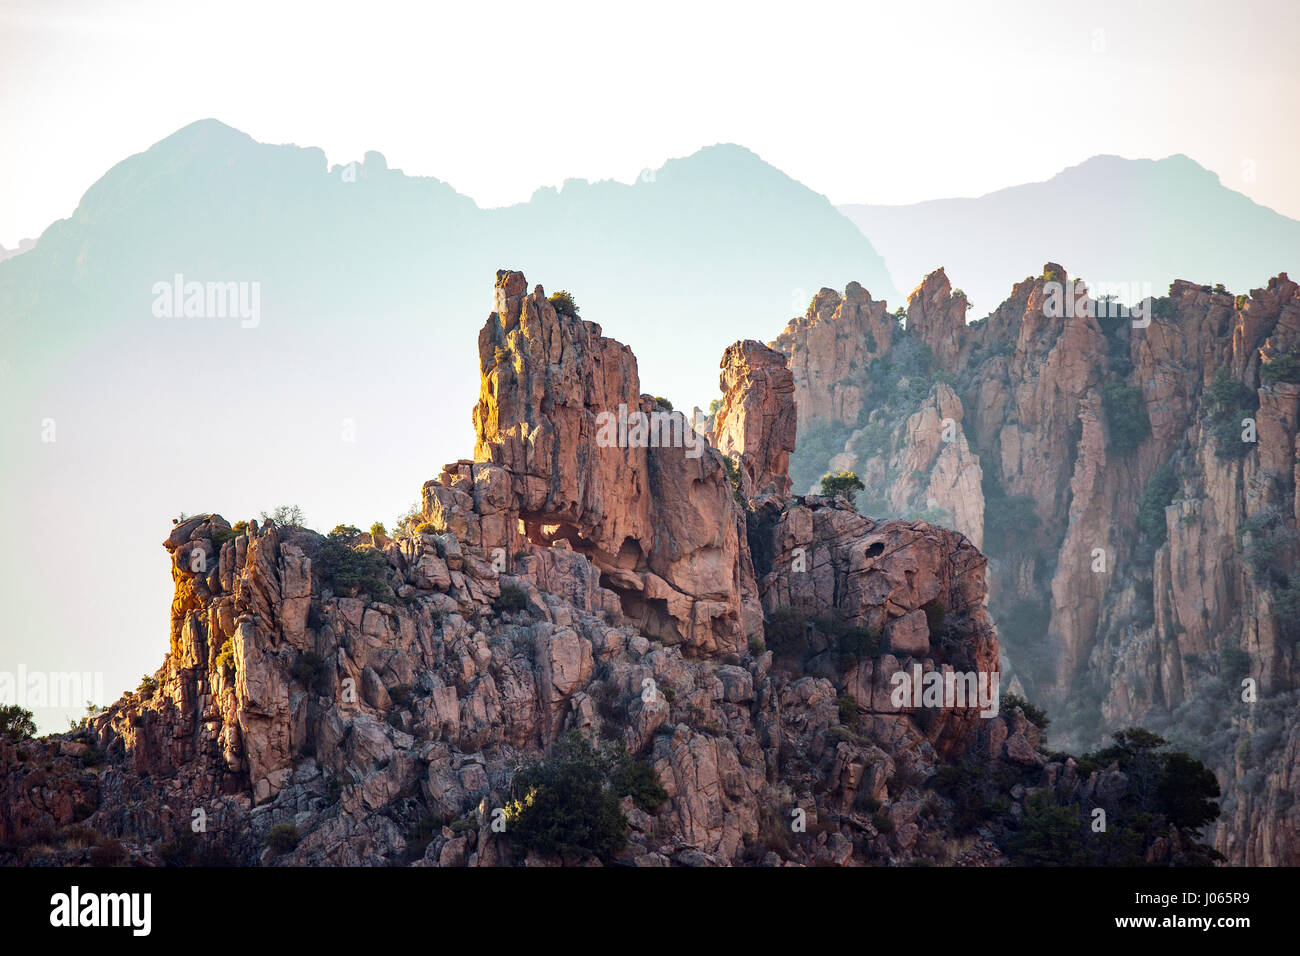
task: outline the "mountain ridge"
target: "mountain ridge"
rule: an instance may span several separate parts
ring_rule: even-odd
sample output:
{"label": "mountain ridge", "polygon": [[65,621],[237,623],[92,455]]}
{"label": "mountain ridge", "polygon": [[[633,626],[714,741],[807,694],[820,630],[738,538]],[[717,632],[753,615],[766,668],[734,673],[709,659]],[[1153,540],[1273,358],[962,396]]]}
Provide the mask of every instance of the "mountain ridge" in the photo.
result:
{"label": "mountain ridge", "polygon": [[1100,153],[1039,182],[1013,185],[978,196],[928,200],[904,205],[844,204],[837,206],[877,243],[896,277],[927,274],[938,263],[963,282],[981,317],[1002,301],[1005,288],[1034,270],[1044,257],[1073,263],[1091,282],[1143,282],[1158,296],[1176,279],[1215,283],[1242,291],[1261,274],[1282,272],[1300,258],[1300,223],[1223,184],[1219,176],[1182,153],[1158,159],[1131,159]]}
{"label": "mountain ridge", "polygon": [[[1169,738],[1213,769],[1223,790],[1224,819],[1214,829],[1214,844],[1235,865],[1291,865],[1300,853],[1291,794],[1300,736],[1293,709],[1300,690],[1300,648],[1294,616],[1299,471],[1295,452],[1300,400],[1300,290],[1284,271],[1241,295],[1179,279],[1140,316],[1111,312],[1057,262],[1018,283],[991,316],[968,324],[966,300],[943,268],[930,272],[909,299],[905,325],[856,287],[823,291],[773,342],[792,368],[801,431],[790,465],[797,493],[826,473],[850,469],[862,479],[864,513],[957,527],[989,557],[989,609],[998,627],[1006,685],[1052,713],[1051,743],[1072,750],[1094,747],[1126,725],[1138,724]],[[1053,304],[1060,289],[1069,289],[1069,310]]]}

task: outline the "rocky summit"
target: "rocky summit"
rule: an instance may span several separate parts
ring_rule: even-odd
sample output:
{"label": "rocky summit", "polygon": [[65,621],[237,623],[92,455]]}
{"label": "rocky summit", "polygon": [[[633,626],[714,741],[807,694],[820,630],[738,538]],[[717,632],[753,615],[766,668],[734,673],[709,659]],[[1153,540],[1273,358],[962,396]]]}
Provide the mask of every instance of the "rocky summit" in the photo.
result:
{"label": "rocky summit", "polygon": [[865,485],[863,512],[924,520],[961,531],[988,556],[989,611],[998,628],[1005,684],[1051,712],[1053,746],[1084,749],[1101,746],[1116,731],[1140,724],[1211,767],[1222,793],[1221,816],[1209,828],[1211,842],[1232,864],[1300,864],[1300,810],[1296,806],[1300,671],[1297,667],[1300,539],[1300,287],[1283,272],[1248,292],[1178,280],[1163,294],[1117,302],[1049,261],[1040,275],[1026,277],[989,316],[968,323],[966,298],[941,268],[928,275],[894,316],[855,283],[842,293],[824,288],[773,343],[789,359],[800,423],[799,448],[791,462],[795,492],[809,491],[825,471],[853,470]]}
{"label": "rocky summit", "polygon": [[[1098,862],[1203,863],[1196,811],[1151,808],[1143,768],[1177,783],[1178,760],[1152,764],[1153,743],[1136,735],[1088,759],[1046,750],[1037,708],[1000,690],[1000,640],[989,613],[979,449],[996,448],[1007,493],[1031,495],[1045,525],[1055,520],[1063,480],[1077,502],[1069,524],[1101,533],[1110,473],[1083,454],[1045,465],[1060,440],[1098,440],[1097,356],[1108,340],[1094,323],[1078,321],[1050,335],[1030,321],[1040,289],[1031,281],[981,331],[964,325],[965,305],[938,273],[912,296],[910,334],[944,363],[988,351],[1016,308],[1022,318],[1017,351],[992,360],[1003,373],[974,389],[936,384],[886,442],[883,472],[910,471],[866,486],[901,503],[931,497],[959,518],[949,527],[913,517],[871,518],[854,508],[854,492],[793,494],[789,466],[797,430],[819,422],[856,423],[873,405],[856,372],[899,347],[899,322],[859,287],[822,292],[774,345],[737,341],[721,357],[722,398],[703,433],[661,399],[641,393],[635,356],[579,313],[572,296],[531,288],[520,272],[497,273],[494,310],[480,331],[475,457],[450,463],[422,488],[421,512],[392,534],[341,527],[324,536],[288,520],[235,521],[211,513],[178,520],[165,539],[175,589],[164,665],[120,700],[64,733],[36,739],[0,738],[0,861],[34,863],[472,866],[586,864],[652,866],[968,864],[1038,862],[1057,845]],[[1200,579],[1171,548],[1211,524],[1178,523],[1164,554],[1159,614],[1187,614],[1183,592],[1220,597],[1178,635],[1190,647],[1208,642],[1233,582]],[[1159,369],[1194,341],[1152,333],[1142,343],[1161,413],[1151,432],[1172,443],[1193,404]],[[1264,312],[1290,307],[1295,287],[1281,279],[1246,310],[1185,289],[1179,308],[1201,308],[1210,323],[1241,319],[1243,349],[1265,334]],[[1054,812],[1082,815],[1101,805],[1120,819],[1142,799],[1138,835],[1079,848],[1046,825]],[[1065,677],[1087,657],[1090,622],[1107,612],[1104,590],[1077,593],[1060,625]],[[1261,428],[1294,441],[1300,387],[1286,400]],[[1267,498],[1275,485],[1224,478]],[[1170,449],[1152,444],[1140,460],[1154,466]],[[1167,652],[1151,637],[1139,663]],[[951,420],[956,440],[933,438]]]}

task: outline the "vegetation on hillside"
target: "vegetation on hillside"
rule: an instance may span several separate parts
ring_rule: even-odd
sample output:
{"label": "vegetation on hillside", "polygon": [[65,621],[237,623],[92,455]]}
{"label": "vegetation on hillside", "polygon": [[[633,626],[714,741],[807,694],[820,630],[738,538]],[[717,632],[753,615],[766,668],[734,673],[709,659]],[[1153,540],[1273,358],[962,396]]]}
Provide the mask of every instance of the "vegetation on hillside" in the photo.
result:
{"label": "vegetation on hillside", "polygon": [[1150,424],[1141,390],[1123,383],[1111,381],[1104,384],[1102,391],[1103,407],[1107,424],[1111,449],[1122,455],[1137,449],[1150,433]]}
{"label": "vegetation on hillside", "polygon": [[576,304],[572,295],[566,290],[559,290],[549,296],[548,300],[558,313],[575,318],[579,316],[579,308]]}
{"label": "vegetation on hillside", "polygon": [[33,737],[37,731],[32,712],[15,704],[0,706],[0,736],[12,742],[17,742]]}
{"label": "vegetation on hillside", "polygon": [[513,847],[576,862],[593,857],[608,861],[626,845],[628,824],[619,804],[623,796],[631,796],[640,808],[651,813],[668,798],[649,767],[631,757],[625,749],[599,750],[575,729],[555,743],[546,759],[533,762],[515,774],[511,787],[511,798],[505,809],[506,833]]}
{"label": "vegetation on hillside", "polygon": [[[987,826],[1014,866],[1066,866],[1140,867],[1150,865],[1148,855],[1156,865],[1205,866],[1222,860],[1222,856],[1205,843],[1201,829],[1220,815],[1218,785],[1213,774],[1202,763],[1183,752],[1171,749],[1166,740],[1142,728],[1129,728],[1113,734],[1113,744],[1078,759],[1077,772],[1081,780],[1116,769],[1124,776],[1122,785],[1084,800],[1077,797],[1062,800],[1052,788],[1032,789],[1039,774],[970,757],[940,767],[930,785],[953,803],[953,824],[959,834]],[[1011,791],[1019,785],[1032,788],[1019,815],[1011,814]],[[1069,755],[1052,754],[1053,760],[1062,761]],[[1171,853],[1168,860],[1159,853],[1162,847]]]}
{"label": "vegetation on hillside", "polygon": [[1203,406],[1206,414],[1206,426],[1212,438],[1216,455],[1223,460],[1243,459],[1255,445],[1243,440],[1244,419],[1253,418],[1258,407],[1258,394],[1231,375],[1227,366],[1217,369],[1210,383],[1205,390]]}
{"label": "vegetation on hillside", "polygon": [[1137,517],[1137,524],[1140,534],[1148,538],[1154,547],[1158,547],[1165,542],[1167,532],[1164,510],[1172,501],[1179,488],[1178,477],[1171,462],[1165,461],[1157,468],[1148,481],[1139,502]]}
{"label": "vegetation on hillside", "polygon": [[821,491],[823,495],[830,497],[843,497],[851,507],[856,507],[857,492],[864,490],[865,486],[854,471],[841,470],[833,474],[827,474],[821,478]]}

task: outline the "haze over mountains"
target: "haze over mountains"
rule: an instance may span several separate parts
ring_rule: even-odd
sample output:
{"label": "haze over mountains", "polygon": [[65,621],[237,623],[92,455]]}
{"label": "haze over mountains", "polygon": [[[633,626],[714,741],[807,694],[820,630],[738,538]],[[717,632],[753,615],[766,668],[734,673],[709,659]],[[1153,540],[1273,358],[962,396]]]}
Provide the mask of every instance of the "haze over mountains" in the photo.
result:
{"label": "haze over mountains", "polygon": [[[161,537],[178,511],[215,510],[245,518],[289,501],[301,504],[312,527],[394,521],[444,463],[473,452],[470,412],[478,396],[477,334],[492,304],[485,292],[498,268],[519,268],[549,291],[574,289],[582,313],[636,349],[644,387],[686,409],[717,396],[718,360],[727,345],[800,310],[819,286],[859,280],[895,298],[883,263],[862,234],[827,201],[738,146],[715,146],[643,174],[635,184],[568,182],[560,189],[540,189],[528,204],[487,211],[439,180],[404,176],[371,152],[361,164],[329,168],[320,149],[265,145],[219,122],[205,119],[118,164],[88,190],[73,216],[50,227],[31,250],[0,263],[0,367],[3,371],[5,518],[15,527],[39,527],[23,550],[7,552],[0,570],[15,586],[7,602],[8,648],[34,648],[28,668],[104,672],[108,698],[157,666],[157,637],[169,599]],[[157,284],[238,282],[258,317],[157,317]],[[42,728],[61,724],[63,716],[35,707]],[[66,600],[68,578],[76,578],[78,600]]]}
{"label": "haze over mountains", "polygon": [[[0,261],[0,395],[5,404],[2,515],[9,526],[40,529],[0,561],[9,582],[7,647],[34,648],[28,668],[104,672],[104,703],[157,666],[157,636],[166,624],[168,558],[158,543],[177,512],[219,511],[235,521],[288,502],[300,504],[313,528],[394,520],[445,462],[471,454],[477,333],[491,306],[482,292],[498,268],[520,269],[547,290],[574,289],[582,313],[635,350],[644,388],[687,410],[717,396],[718,357],[737,339],[772,336],[823,287],[841,289],[854,280],[895,309],[928,271],[943,264],[985,315],[1020,278],[1054,258],[1088,279],[1151,280],[1158,295],[1174,276],[1240,289],[1296,262],[1300,224],[1250,203],[1184,157],[1152,162],[1098,157],[1049,181],[972,200],[947,200],[910,207],[844,207],[867,235],[825,199],[738,145],[713,146],[645,173],[633,184],[571,180],[510,208],[482,209],[447,183],[390,170],[377,152],[354,165],[329,168],[320,149],[262,144],[214,120],[204,119],[116,165],[88,190],[71,218],[54,223],[31,248]],[[156,317],[157,284],[179,281],[256,283],[257,319]],[[34,708],[43,729],[59,726],[72,710]]]}
{"label": "haze over mountains", "polygon": [[1020,185],[975,198],[943,199],[901,206],[850,204],[839,207],[871,240],[884,257],[897,286],[911,290],[926,273],[941,265],[973,303],[971,318],[985,316],[1002,302],[1013,283],[1036,273],[1044,261],[1062,262],[1088,283],[1149,283],[1152,296],[1164,295],[1175,278],[1225,286],[1230,292],[1245,293],[1263,278],[1296,267],[1300,260],[1300,224],[1223,185],[1217,175],[1182,154],[1156,160],[1097,155],[1043,182]]}

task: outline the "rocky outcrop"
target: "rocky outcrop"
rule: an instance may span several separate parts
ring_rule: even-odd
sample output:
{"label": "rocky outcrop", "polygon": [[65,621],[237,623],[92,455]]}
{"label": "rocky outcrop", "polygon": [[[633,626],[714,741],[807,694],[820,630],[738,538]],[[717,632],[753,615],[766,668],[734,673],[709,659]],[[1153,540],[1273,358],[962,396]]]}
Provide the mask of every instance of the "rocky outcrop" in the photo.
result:
{"label": "rocky outcrop", "polygon": [[[500,508],[521,522],[530,541],[546,546],[562,538],[598,566],[608,586],[623,596],[627,612],[648,633],[705,654],[738,649],[746,639],[741,620],[742,568],[741,518],[720,455],[706,444],[683,414],[657,407],[653,398],[641,395],[635,359],[627,347],[602,335],[599,326],[556,310],[539,286],[528,294],[522,273],[503,271],[496,278],[496,309],[479,335],[482,393],[474,414],[477,458],[503,468]],[[426,489],[426,497],[441,502],[448,496],[436,489]],[[508,549],[511,541],[491,542]],[[434,522],[448,528],[439,513]]]}
{"label": "rocky outcrop", "polygon": [[[274,865],[548,865],[559,861],[524,852],[494,824],[512,796],[514,776],[572,730],[617,745],[650,768],[667,800],[648,811],[624,794],[629,843],[612,862],[628,865],[855,865],[911,861],[995,863],[1002,859],[987,835],[953,840],[953,803],[925,787],[945,761],[970,758],[1042,770],[1036,733],[1018,711],[979,716],[969,703],[893,705],[882,695],[899,669],[997,671],[997,639],[984,613],[984,559],[963,535],[917,522],[874,522],[829,499],[789,497],[785,466],[794,418],[791,379],[778,352],[741,342],[725,355],[719,439],[740,464],[734,486],[718,449],[607,440],[605,412],[661,412],[639,389],[634,358],[595,325],[564,313],[516,272],[497,277],[497,306],[479,338],[483,391],[475,413],[477,459],[453,462],[423,488],[422,515],[398,537],[318,533],[269,521],[236,524],[208,514],[178,522],[166,540],[174,583],[170,649],[158,674],[67,735],[0,746],[0,860],[85,863],[89,844],[143,865],[207,862]],[[764,648],[764,612],[829,617],[856,644],[814,648],[813,659]]]}
{"label": "rocky outcrop", "polygon": [[785,356],[752,339],[730,345],[722,357],[720,382],[723,398],[709,435],[710,442],[723,453],[738,460],[742,479],[742,492],[747,499],[765,493],[784,496],[789,494],[791,485],[788,473],[789,456],[795,449],[797,418],[792,374],[787,367]]}
{"label": "rocky outcrop", "polygon": [[[772,531],[771,569],[759,580],[765,609],[796,608],[810,617],[833,609],[849,625],[881,636],[883,656],[852,662],[844,683],[862,713],[886,723],[896,723],[903,712],[923,718],[924,737],[942,754],[963,753],[973,743],[980,708],[974,704],[929,712],[918,706],[901,708],[890,701],[895,675],[917,663],[924,674],[934,670],[980,674],[995,687],[1000,678],[996,635],[985,614],[985,558],[961,534],[919,522],[890,521],[876,522],[846,507],[842,500],[809,495],[778,510],[774,504],[765,508]],[[812,650],[832,651],[827,645]]]}
{"label": "rocky outcrop", "polygon": [[897,319],[886,312],[886,302],[872,300],[871,295],[857,283],[850,283],[842,296],[833,289],[822,288],[812,300],[805,315],[792,320],[772,346],[787,356],[794,379],[799,433],[815,422],[834,421],[847,424],[857,421],[862,410],[862,389],[853,379],[867,369],[873,356],[881,355],[890,347],[898,327]]}
{"label": "rocky outcrop", "polygon": [[903,417],[904,411],[892,403],[874,408],[868,416],[866,425],[849,433],[841,451],[832,456],[824,469],[829,472],[854,471],[867,487],[862,510],[929,520],[959,530],[979,548],[983,543],[985,505],[980,461],[971,448],[963,426],[964,410],[960,399],[949,385],[937,381],[915,411]]}
{"label": "rocky outcrop", "polygon": [[909,295],[907,310],[907,327],[919,340],[929,348],[941,367],[954,368],[962,361],[971,346],[971,339],[966,333],[966,316],[969,305],[965,294],[959,290],[953,290],[944,269],[940,268],[926,276],[921,285]]}
{"label": "rocky outcrop", "polygon": [[[1295,817],[1278,761],[1294,744],[1284,705],[1297,691],[1291,584],[1297,561],[1297,435],[1300,430],[1300,386],[1292,367],[1300,330],[1300,293],[1285,274],[1242,296],[1181,280],[1138,312],[1114,313],[1056,263],[1048,263],[987,317],[969,325],[942,269],[929,275],[909,300],[906,327],[884,351],[850,319],[822,307],[817,325],[830,324],[810,346],[811,317],[793,320],[775,344],[791,358],[796,394],[817,396],[804,417],[792,470],[807,476],[849,467],[865,479],[860,508],[875,517],[918,517],[931,501],[989,553],[990,608],[998,623],[1009,682],[1052,711],[1057,746],[1096,747],[1113,729],[1140,724],[1162,733],[1214,767],[1226,795],[1214,842],[1234,863],[1300,861]],[[945,465],[934,457],[934,418],[959,421],[961,437]],[[1244,679],[1259,691],[1255,703],[1242,701]],[[868,348],[876,364],[868,373],[857,359]],[[803,462],[804,449],[822,457]]]}

